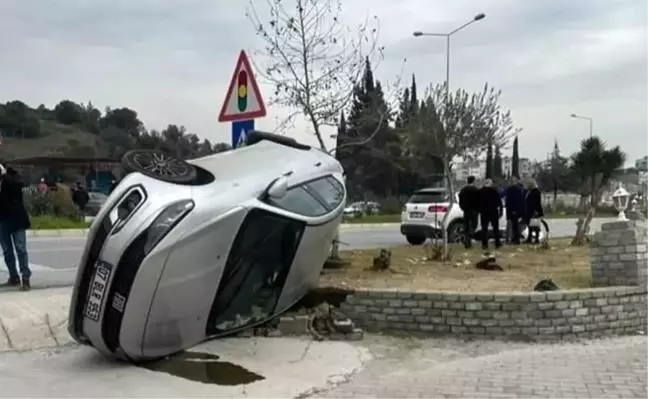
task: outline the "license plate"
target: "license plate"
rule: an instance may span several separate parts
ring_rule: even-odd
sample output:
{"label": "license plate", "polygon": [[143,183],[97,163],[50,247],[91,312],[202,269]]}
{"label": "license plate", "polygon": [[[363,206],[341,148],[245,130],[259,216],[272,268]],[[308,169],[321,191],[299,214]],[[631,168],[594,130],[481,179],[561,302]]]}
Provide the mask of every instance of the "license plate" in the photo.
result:
{"label": "license plate", "polygon": [[410,218],[423,218],[425,214],[424,212],[410,212],[409,214]]}
{"label": "license plate", "polygon": [[106,292],[108,283],[112,270],[112,265],[102,261],[98,261],[95,270],[94,276],[90,286],[88,300],[85,309],[85,316],[94,321],[99,321],[100,313]]}

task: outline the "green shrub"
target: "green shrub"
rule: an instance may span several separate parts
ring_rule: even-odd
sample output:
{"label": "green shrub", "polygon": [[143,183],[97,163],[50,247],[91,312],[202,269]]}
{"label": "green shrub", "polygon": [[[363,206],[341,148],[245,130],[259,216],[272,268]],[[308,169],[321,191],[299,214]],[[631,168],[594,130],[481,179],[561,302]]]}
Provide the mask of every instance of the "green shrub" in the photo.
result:
{"label": "green shrub", "polygon": [[56,191],[49,191],[45,193],[41,193],[36,191],[30,192],[24,194],[24,202],[28,213],[32,216],[50,216],[60,218],[68,218],[76,221],[83,220],[83,214],[73,202],[71,197],[70,190],[60,184]]}
{"label": "green shrub", "polygon": [[394,196],[390,196],[380,201],[381,209],[380,208],[381,213],[386,214],[399,214],[402,210],[403,206],[403,202],[398,198]]}

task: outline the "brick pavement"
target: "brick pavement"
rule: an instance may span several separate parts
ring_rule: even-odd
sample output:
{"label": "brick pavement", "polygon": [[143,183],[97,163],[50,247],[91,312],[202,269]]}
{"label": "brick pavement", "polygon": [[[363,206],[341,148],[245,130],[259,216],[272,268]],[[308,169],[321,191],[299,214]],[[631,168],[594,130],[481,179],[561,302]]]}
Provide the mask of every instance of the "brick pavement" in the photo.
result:
{"label": "brick pavement", "polygon": [[573,343],[535,344],[477,341],[468,342],[449,339],[432,339],[422,340],[368,336],[360,345],[369,346],[376,358],[368,362],[365,368],[345,382],[330,390],[316,392],[313,397],[435,397],[455,398],[459,397],[488,398],[648,398],[646,370],[647,339],[644,335]]}

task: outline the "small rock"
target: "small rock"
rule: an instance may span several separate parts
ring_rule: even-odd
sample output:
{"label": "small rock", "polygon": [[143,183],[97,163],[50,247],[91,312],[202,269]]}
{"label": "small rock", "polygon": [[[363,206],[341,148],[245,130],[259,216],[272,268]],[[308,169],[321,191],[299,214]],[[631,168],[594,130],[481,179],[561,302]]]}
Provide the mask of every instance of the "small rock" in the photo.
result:
{"label": "small rock", "polygon": [[267,337],[280,337],[282,336],[282,332],[281,331],[277,329],[274,329],[267,332]]}
{"label": "small rock", "polygon": [[248,329],[244,330],[239,333],[238,334],[239,337],[244,338],[249,338],[254,336],[254,330],[252,329]]}
{"label": "small rock", "polygon": [[329,335],[329,339],[335,341],[342,341],[346,339],[346,338],[345,334],[340,333],[336,332],[334,332]]}
{"label": "small rock", "polygon": [[346,340],[351,341],[359,341],[363,339],[363,330],[359,328],[355,328],[352,333],[350,333],[346,334]]}

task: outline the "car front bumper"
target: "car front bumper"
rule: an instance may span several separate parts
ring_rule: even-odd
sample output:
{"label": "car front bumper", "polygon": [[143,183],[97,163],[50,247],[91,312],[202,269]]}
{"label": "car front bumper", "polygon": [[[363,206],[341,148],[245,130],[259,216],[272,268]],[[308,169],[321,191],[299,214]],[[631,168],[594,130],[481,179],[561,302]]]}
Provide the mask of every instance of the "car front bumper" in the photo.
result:
{"label": "car front bumper", "polygon": [[441,236],[442,232],[440,228],[436,226],[425,224],[401,224],[400,229],[402,235],[408,236],[433,237],[434,238]]}

